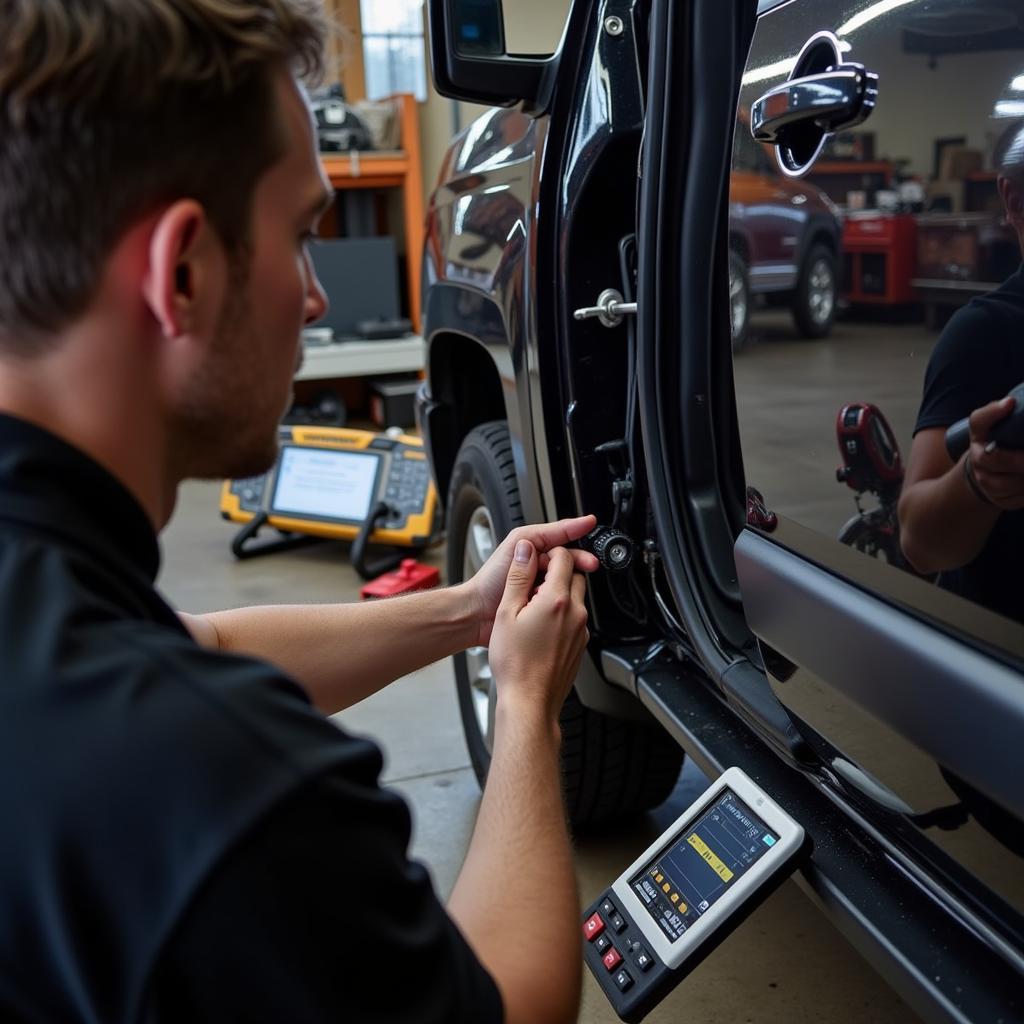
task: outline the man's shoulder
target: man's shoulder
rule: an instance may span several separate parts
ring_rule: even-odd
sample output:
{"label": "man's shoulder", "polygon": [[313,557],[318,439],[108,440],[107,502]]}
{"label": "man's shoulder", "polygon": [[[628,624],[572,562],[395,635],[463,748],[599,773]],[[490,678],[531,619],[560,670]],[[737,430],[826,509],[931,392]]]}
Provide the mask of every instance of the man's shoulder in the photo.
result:
{"label": "man's shoulder", "polygon": [[216,651],[199,646],[188,634],[160,623],[123,620],[99,626],[92,641],[102,649],[117,649],[127,678],[134,680],[144,698],[139,710],[160,721],[168,733],[208,737],[209,742],[230,743],[240,755],[277,769],[305,775],[317,773],[353,759],[377,755],[374,745],[348,736],[315,709],[303,687],[275,666],[259,659]]}
{"label": "man's shoulder", "polygon": [[[23,779],[11,799],[25,798],[52,810],[52,821],[75,820],[78,807],[105,806],[114,816],[134,813],[140,799],[158,811],[151,818],[170,821],[181,836],[219,835],[228,844],[279,801],[308,781],[333,770],[361,779],[374,780],[381,767],[381,753],[372,742],[348,736],[315,710],[300,685],[269,663],[201,648],[170,612],[163,621],[134,616],[88,591],[84,598],[57,601],[49,608],[27,596],[19,614],[0,617],[0,672],[6,682],[0,695],[0,742],[17,768],[8,780]],[[61,757],[39,760],[36,750],[60,751]],[[73,765],[89,765],[89,771],[71,770]]]}
{"label": "man's shoulder", "polygon": [[974,298],[954,313],[940,336],[940,344],[963,339],[978,347],[1020,345],[1021,326],[1024,321],[1024,271],[1018,271],[992,291]]}
{"label": "man's shoulder", "polygon": [[928,428],[946,427],[984,405],[1005,395],[1024,378],[1024,342],[1021,337],[1024,320],[1024,290],[1017,274],[993,293],[973,300],[955,313],[941,333],[931,354],[926,371],[922,402],[915,428],[915,433]]}
{"label": "man's shoulder", "polygon": [[931,356],[929,367],[932,375],[945,369],[970,376],[995,374],[1000,378],[1001,394],[1009,390],[1015,382],[1003,382],[1002,378],[1010,366],[1018,364],[1024,367],[1024,342],[1021,337],[1024,326],[1024,291],[1014,280],[989,294],[975,299],[954,313],[940,335]]}
{"label": "man's shoulder", "polygon": [[[1002,346],[1012,339],[1007,330],[1013,321],[1012,317],[1013,305],[987,295],[973,299],[954,313],[940,334],[936,350],[955,348],[962,344],[968,344],[975,347],[996,345]],[[1022,304],[1019,315],[1024,316],[1024,304]]]}
{"label": "man's shoulder", "polygon": [[[322,776],[333,775],[356,783],[359,794],[374,790],[381,756],[370,742],[348,737],[315,711],[298,686],[270,664],[201,649],[156,597],[141,599],[154,613],[130,612],[132,594],[119,604],[114,591],[75,581],[76,566],[43,545],[0,545],[0,564],[17,574],[24,559],[41,559],[0,618],[0,736],[7,769],[0,783],[0,800],[13,827],[0,852],[0,877],[9,880],[3,897],[34,924],[13,949],[0,944],[0,958],[22,965],[24,976],[44,978],[49,991],[71,991],[64,964],[55,962],[49,952],[82,925],[81,900],[102,909],[112,960],[84,983],[91,999],[116,975],[125,1013],[111,1012],[108,1019],[129,1019],[159,950],[200,888],[232,849],[267,817]],[[65,865],[67,850],[74,850],[78,866],[71,884]]]}
{"label": "man's shoulder", "polygon": [[[315,773],[356,756],[372,755],[372,745],[351,740],[316,711],[299,685],[269,663],[208,650],[196,644],[176,615],[144,576],[104,564],[95,553],[23,522],[0,519],[0,675],[5,681],[0,704],[24,707],[40,737],[67,728],[82,755],[121,749],[133,760],[215,761],[217,750],[275,776]],[[19,717],[0,713],[0,735],[6,731],[3,724]]]}

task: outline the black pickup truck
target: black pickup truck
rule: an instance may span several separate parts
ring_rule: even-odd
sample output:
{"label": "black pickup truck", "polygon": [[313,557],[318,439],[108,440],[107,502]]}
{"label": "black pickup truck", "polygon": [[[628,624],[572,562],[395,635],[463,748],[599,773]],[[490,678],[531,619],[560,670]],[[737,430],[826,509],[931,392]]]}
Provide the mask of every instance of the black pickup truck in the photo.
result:
{"label": "black pickup truck", "polygon": [[[428,0],[436,88],[451,97],[494,106],[453,140],[428,209],[423,320],[430,356],[417,410],[446,512],[449,581],[467,579],[512,526],[594,511],[605,569],[589,581],[592,645],[563,716],[565,795],[576,828],[628,817],[665,799],[686,754],[711,776],[737,764],[803,823],[814,848],[798,879],[842,931],[921,1015],[932,1021],[1024,1021],[1024,628],[979,596],[881,557],[899,538],[850,546],[837,540],[855,487],[866,530],[898,531],[896,497],[936,334],[911,308],[885,306],[894,274],[929,276],[909,283],[963,301],[997,288],[970,260],[976,240],[1006,234],[997,144],[1024,115],[1024,29],[1017,0],[573,0],[559,51],[533,57],[506,53],[500,0]],[[838,199],[860,242],[832,264],[878,307],[836,323],[828,340],[799,341],[769,318],[735,357],[731,343],[730,248],[736,131],[751,133],[790,183],[780,231],[813,199],[808,176]],[[484,648],[456,658],[456,683],[471,759],[481,779],[488,770],[495,691]],[[878,452],[877,408],[882,404],[894,425]],[[925,210],[921,197],[942,194],[945,203]],[[891,506],[873,518],[872,493]],[[871,464],[887,476],[873,486]]]}

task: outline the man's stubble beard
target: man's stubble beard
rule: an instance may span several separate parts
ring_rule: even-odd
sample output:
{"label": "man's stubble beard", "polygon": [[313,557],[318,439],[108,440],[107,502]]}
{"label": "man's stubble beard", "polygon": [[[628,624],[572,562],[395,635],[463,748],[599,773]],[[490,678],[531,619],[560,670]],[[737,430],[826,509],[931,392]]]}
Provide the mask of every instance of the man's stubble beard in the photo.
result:
{"label": "man's stubble beard", "polygon": [[283,409],[263,410],[256,404],[265,390],[265,381],[260,380],[260,368],[247,358],[252,334],[249,312],[249,252],[247,248],[232,260],[227,297],[216,327],[208,359],[173,418],[171,429],[171,445],[176,454],[179,479],[238,479],[262,474],[272,467],[278,455],[278,428]]}

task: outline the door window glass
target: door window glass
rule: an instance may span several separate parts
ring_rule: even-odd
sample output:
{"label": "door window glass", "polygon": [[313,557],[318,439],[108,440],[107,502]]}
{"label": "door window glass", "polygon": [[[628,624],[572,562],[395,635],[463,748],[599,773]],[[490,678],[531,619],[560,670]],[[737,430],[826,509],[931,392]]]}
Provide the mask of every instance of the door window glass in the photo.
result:
{"label": "door window glass", "polygon": [[[1008,420],[994,403],[1024,381],[1024,274],[1020,271],[1024,220],[1024,37],[1014,4],[965,4],[956,0],[783,5],[760,19],[739,97],[730,189],[730,294],[736,388],[746,478],[779,518],[776,538],[929,613],[1020,652],[1024,606],[1024,461]],[[806,175],[783,174],[773,148],[753,141],[750,124],[756,101],[787,80],[805,43],[822,30],[832,32],[840,61],[859,63],[878,75],[878,105],[862,124],[832,134]],[[969,459],[945,444],[947,429],[974,412],[975,428]]]}

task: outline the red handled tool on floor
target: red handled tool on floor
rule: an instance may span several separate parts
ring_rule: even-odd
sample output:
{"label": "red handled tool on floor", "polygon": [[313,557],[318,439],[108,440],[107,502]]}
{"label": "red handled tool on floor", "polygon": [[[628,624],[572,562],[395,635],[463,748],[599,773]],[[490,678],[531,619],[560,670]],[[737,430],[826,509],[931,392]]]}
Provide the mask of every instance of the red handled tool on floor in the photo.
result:
{"label": "red handled tool on floor", "polygon": [[378,599],[416,591],[432,589],[440,584],[440,575],[438,569],[420,563],[413,559],[404,559],[396,570],[383,574],[362,587],[360,593],[362,599]]}

